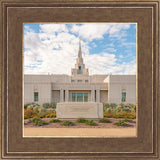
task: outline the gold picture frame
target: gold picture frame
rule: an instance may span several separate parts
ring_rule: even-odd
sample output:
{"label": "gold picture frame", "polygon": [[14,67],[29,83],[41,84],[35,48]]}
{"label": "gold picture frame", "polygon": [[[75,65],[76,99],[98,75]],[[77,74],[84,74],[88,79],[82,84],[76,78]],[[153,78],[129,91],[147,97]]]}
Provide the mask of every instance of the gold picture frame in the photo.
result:
{"label": "gold picture frame", "polygon": [[[1,87],[1,94],[0,98],[1,110],[1,147],[1,159],[96,159],[131,159],[160,160],[160,125],[159,88],[159,43],[160,45],[159,36],[160,11],[159,6],[160,0],[146,0],[142,1],[136,0],[113,0],[109,1],[93,0],[84,1],[86,0],[48,0],[44,1],[40,0],[1,0],[0,3],[1,12],[0,33],[0,41],[1,55],[0,59],[1,77],[0,81]],[[56,22],[71,23],[93,22],[100,23],[117,23],[121,22],[130,23],[137,23],[138,27],[137,46],[137,102],[138,107],[137,137],[123,138],[93,138],[89,137],[85,138],[41,138],[35,137],[33,138],[23,137],[23,115],[22,117],[23,96],[23,23],[41,23],[58,23]]]}

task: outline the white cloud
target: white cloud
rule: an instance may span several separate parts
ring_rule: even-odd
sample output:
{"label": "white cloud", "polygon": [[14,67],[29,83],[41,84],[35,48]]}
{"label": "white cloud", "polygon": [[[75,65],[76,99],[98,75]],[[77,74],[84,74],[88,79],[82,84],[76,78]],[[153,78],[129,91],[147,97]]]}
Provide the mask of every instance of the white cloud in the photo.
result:
{"label": "white cloud", "polygon": [[[117,63],[117,60],[114,54],[108,52],[114,52],[113,44],[111,44],[109,48],[106,52],[94,54],[89,54],[89,42],[82,40],[84,39],[91,40],[97,38],[103,38],[103,34],[107,33],[110,34],[116,34],[124,27],[120,26],[114,26],[99,24],[95,28],[93,24],[89,25],[86,24],[81,26],[73,25],[72,32],[79,34],[78,36],[69,32],[69,28],[68,28],[63,24],[59,24],[53,25],[49,24],[45,25],[40,25],[40,33],[34,33],[34,31],[29,28],[27,28],[24,38],[24,42],[26,50],[24,53],[25,74],[46,74],[50,73],[57,74],[71,74],[71,68],[73,68],[78,54],[78,48],[79,41],[78,37],[82,37],[81,43],[84,62],[89,70],[89,74],[108,74],[110,73],[115,74],[123,72],[126,74],[135,73],[135,63],[126,63],[121,65]],[[123,28],[130,27],[127,26]]]}
{"label": "white cloud", "polygon": [[[50,72],[50,73],[59,74],[70,74],[70,71],[71,67],[74,67],[75,59],[77,57],[78,53],[78,45],[79,41],[78,37],[75,36],[66,32],[61,32],[56,35],[57,36],[53,35],[51,37],[51,34],[47,32],[47,26],[45,29],[43,26],[43,33],[41,33],[27,32],[24,37],[25,48],[30,48],[24,52],[25,72],[25,73],[32,74],[44,74]],[[89,48],[86,44],[86,43],[82,41],[83,52],[85,55],[89,54]],[[41,63],[36,61],[41,59]]]}
{"label": "white cloud", "polygon": [[65,24],[53,24],[55,25],[51,24],[41,24],[40,26],[41,30],[40,31],[45,33],[54,34],[56,33],[54,32],[68,32],[68,29]]}
{"label": "white cloud", "polygon": [[[122,32],[121,34],[120,31],[123,30],[129,29],[130,25],[128,24],[92,24],[76,25],[76,24],[71,28],[71,32],[75,33],[79,35],[79,37],[83,38],[89,41],[92,41],[94,39],[102,39],[104,34],[109,34],[111,36],[122,36]],[[124,31],[123,34],[125,33]]]}
{"label": "white cloud", "polygon": [[118,51],[114,48],[108,47],[104,49],[105,51],[110,52],[114,52]]}

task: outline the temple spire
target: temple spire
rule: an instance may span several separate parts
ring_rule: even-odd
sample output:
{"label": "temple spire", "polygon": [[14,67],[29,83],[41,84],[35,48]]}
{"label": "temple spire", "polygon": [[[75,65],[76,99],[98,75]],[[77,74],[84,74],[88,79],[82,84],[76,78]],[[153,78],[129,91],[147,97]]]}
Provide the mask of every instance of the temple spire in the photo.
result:
{"label": "temple spire", "polygon": [[89,75],[88,71],[89,70],[85,68],[85,63],[84,65],[82,56],[81,45],[81,40],[79,37],[79,45],[78,56],[76,60],[75,68],[72,68],[71,73],[71,74],[75,76],[76,75]]}
{"label": "temple spire", "polygon": [[78,58],[82,58],[81,45],[81,39],[79,37],[79,49],[78,54]]}

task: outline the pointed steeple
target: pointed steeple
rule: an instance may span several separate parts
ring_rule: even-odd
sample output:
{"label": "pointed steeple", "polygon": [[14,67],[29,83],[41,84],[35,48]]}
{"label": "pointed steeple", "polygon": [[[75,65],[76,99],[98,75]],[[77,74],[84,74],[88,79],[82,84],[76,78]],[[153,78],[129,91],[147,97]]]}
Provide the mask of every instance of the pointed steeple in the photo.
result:
{"label": "pointed steeple", "polygon": [[82,58],[81,45],[81,39],[79,37],[79,49],[78,54],[78,58]]}
{"label": "pointed steeple", "polygon": [[81,39],[79,39],[79,47],[78,56],[76,60],[75,69],[74,67],[71,71],[71,74],[75,76],[76,75],[88,75],[89,73],[88,74],[88,69],[85,68],[85,63],[84,65],[82,56],[81,45]]}

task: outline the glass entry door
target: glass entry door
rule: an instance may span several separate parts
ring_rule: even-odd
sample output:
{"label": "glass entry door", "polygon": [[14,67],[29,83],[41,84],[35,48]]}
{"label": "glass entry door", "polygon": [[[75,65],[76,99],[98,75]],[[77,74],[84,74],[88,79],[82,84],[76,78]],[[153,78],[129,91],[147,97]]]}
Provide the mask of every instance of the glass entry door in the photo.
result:
{"label": "glass entry door", "polygon": [[88,102],[88,93],[72,93],[72,102]]}
{"label": "glass entry door", "polygon": [[88,102],[88,93],[84,93],[84,102]]}
{"label": "glass entry door", "polygon": [[83,93],[77,93],[77,102],[83,102]]}

